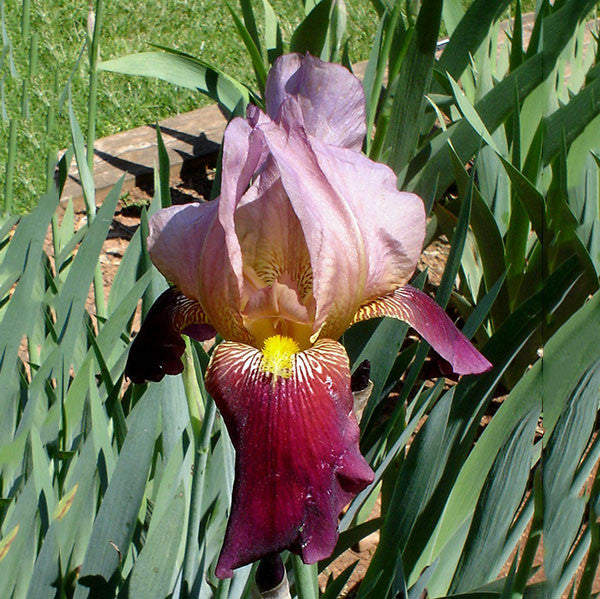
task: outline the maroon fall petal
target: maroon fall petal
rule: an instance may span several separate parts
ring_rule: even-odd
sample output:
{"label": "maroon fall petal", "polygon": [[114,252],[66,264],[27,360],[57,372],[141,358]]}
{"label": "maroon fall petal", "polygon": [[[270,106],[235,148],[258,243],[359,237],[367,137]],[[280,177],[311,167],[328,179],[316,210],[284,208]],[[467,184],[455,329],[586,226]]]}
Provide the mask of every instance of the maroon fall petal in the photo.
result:
{"label": "maroon fall petal", "polygon": [[373,472],[358,450],[359,430],[353,412],[348,359],[342,345],[330,340],[322,340],[308,350],[295,355],[291,376],[272,379],[272,374],[261,371],[262,352],[246,345],[228,342],[220,344],[215,351],[206,376],[206,385],[222,414],[236,450],[236,473],[231,514],[216,573],[221,578],[232,576],[234,569],[285,549],[298,553],[306,563],[313,563],[330,555],[337,541],[337,519],[343,507],[359,492],[373,480]]}
{"label": "maroon fall petal", "polygon": [[199,341],[213,338],[216,333],[213,327],[206,322],[205,316],[199,304],[185,296],[175,288],[170,288],[161,294],[152,306],[131,346],[125,370],[125,376],[135,383],[143,383],[147,381],[159,382],[167,374],[173,375],[182,372],[183,366],[180,358],[185,349],[185,343],[181,335],[185,334]]}

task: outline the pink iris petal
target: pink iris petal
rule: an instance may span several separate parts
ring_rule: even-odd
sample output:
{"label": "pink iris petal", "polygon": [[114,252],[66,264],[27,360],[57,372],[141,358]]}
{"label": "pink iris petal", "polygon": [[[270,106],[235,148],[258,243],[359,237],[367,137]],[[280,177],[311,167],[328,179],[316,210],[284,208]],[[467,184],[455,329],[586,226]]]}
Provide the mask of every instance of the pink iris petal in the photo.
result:
{"label": "pink iris petal", "polygon": [[215,336],[216,332],[212,326],[206,322],[206,318],[200,306],[197,302],[186,297],[174,288],[170,288],[161,294],[152,306],[131,346],[125,370],[125,376],[135,383],[150,381],[159,382],[166,374],[175,375],[183,371],[183,365],[180,359],[185,349],[182,333],[200,341],[209,339]]}
{"label": "pink iris petal", "polygon": [[452,365],[453,370],[458,374],[476,374],[484,372],[490,369],[492,365],[455,326],[443,310],[434,300],[424,293],[409,285],[405,285],[391,294],[366,303],[357,313],[354,322],[385,316],[396,318],[406,322],[416,330],[435,350],[439,354]]}
{"label": "pink iris petal", "polygon": [[318,138],[327,143],[360,151],[366,133],[364,93],[361,82],[343,66],[324,62],[310,55],[288,54],[278,58],[271,69],[266,84],[266,105],[267,113],[274,120],[287,117],[282,115],[280,109],[283,103],[292,96],[300,104],[303,125],[307,133]]}
{"label": "pink iris petal", "polygon": [[200,277],[199,264],[205,238],[217,215],[217,204],[213,202],[173,206],[159,211],[150,218],[150,233],[148,239],[148,248],[152,261],[165,278],[176,285],[185,295],[191,298],[199,299],[199,281]]}
{"label": "pink iris petal", "polygon": [[279,126],[273,124],[261,126],[266,142],[279,170],[283,185],[302,228],[311,260],[313,280],[313,292],[317,309],[313,331],[317,332],[327,318],[348,323],[365,297],[364,292],[367,270],[367,260],[358,222],[345,201],[336,193],[319,167],[319,163],[304,133],[299,129],[292,129],[288,134]]}
{"label": "pink iris petal", "polygon": [[367,274],[364,291],[365,297],[376,297],[387,293],[408,281],[414,270],[421,252],[425,234],[426,220],[423,202],[416,194],[398,191],[396,175],[387,165],[374,162],[362,154],[343,148],[335,148],[309,136],[309,141],[316,157],[321,171],[338,196],[343,199],[356,219],[365,248],[367,260]]}
{"label": "pink iris petal", "polygon": [[[415,266],[423,238],[425,221],[422,203],[418,197],[397,191],[392,170],[371,161],[359,152],[330,145],[303,132],[301,105],[295,96],[289,96],[280,107],[281,127],[255,109],[250,122],[235,118],[226,130],[224,141],[222,194],[217,202],[193,207],[167,209],[152,217],[152,231],[149,244],[152,258],[162,272],[188,295],[200,301],[210,321],[225,338],[259,346],[263,338],[250,328],[243,312],[248,305],[255,314],[262,312],[257,297],[250,302],[247,273],[254,271],[262,281],[256,289],[280,282],[280,276],[293,283],[286,286],[296,294],[285,293],[283,320],[294,313],[293,322],[303,322],[303,348],[312,332],[335,339],[341,335],[365,299],[385,294],[405,283]],[[273,306],[274,295],[262,292],[262,298]],[[268,264],[266,278],[261,264]]]}
{"label": "pink iris petal", "polygon": [[[264,132],[266,142],[279,170],[283,185],[302,227],[311,259],[313,275],[313,290],[317,309],[314,329],[315,333],[325,323],[322,335],[336,339],[341,335],[365,299],[388,293],[406,282],[416,266],[425,231],[425,215],[422,201],[416,195],[399,192],[396,187],[396,177],[388,167],[373,162],[358,152],[325,144],[292,126],[288,134],[276,125],[263,125],[260,129]],[[293,100],[288,100],[281,110],[291,115],[298,110]],[[292,116],[285,122],[292,123]]]}
{"label": "pink iris petal", "polygon": [[240,200],[246,191],[251,180],[267,157],[267,153],[261,138],[247,120],[236,118],[230,122],[225,131],[223,143],[222,174],[221,194],[219,198],[219,219],[225,232],[226,243],[233,269],[238,277],[241,291],[241,253],[235,232],[234,221],[234,214]]}
{"label": "pink iris petal", "polygon": [[238,203],[246,191],[251,179],[266,159],[267,155],[261,136],[257,135],[247,121],[237,118],[232,120],[225,132],[223,145],[222,176],[221,194],[217,202],[218,208],[218,217],[206,236],[204,250],[201,254],[198,267],[202,275],[199,281],[199,292],[202,304],[211,323],[226,338],[246,342],[251,341],[251,336],[244,330],[240,312],[243,290],[242,257],[240,245],[235,230],[234,216]]}
{"label": "pink iris petal", "polygon": [[[310,259],[302,227],[291,205],[274,162],[269,160],[264,170],[239,202],[234,218],[236,235],[242,252],[244,267],[251,266],[265,284],[271,283],[280,273],[287,273],[294,278],[310,278]],[[310,292],[310,279],[307,283]]]}
{"label": "pink iris petal", "polygon": [[331,555],[337,539],[337,518],[344,505],[373,480],[373,473],[360,453],[358,445],[359,431],[353,412],[348,359],[342,346],[330,340],[318,341],[313,348],[296,355],[290,378],[278,377],[274,383],[271,374],[260,371],[262,352],[238,343],[222,343],[215,350],[206,377],[206,385],[222,414],[236,449],[236,476],[234,486],[232,510],[216,573],[220,578],[232,576],[233,569],[287,548],[299,554],[307,564]]}

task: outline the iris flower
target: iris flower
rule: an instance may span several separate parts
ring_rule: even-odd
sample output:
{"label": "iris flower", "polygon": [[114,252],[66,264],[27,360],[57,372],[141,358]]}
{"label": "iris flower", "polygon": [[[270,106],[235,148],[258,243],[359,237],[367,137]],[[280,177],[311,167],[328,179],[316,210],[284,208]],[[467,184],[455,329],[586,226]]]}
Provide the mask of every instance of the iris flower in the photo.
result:
{"label": "iris flower", "polygon": [[206,386],[219,408],[236,450],[236,467],[231,514],[215,574],[228,578],[236,568],[285,549],[298,553],[307,564],[331,555],[337,539],[337,519],[344,505],[373,480],[373,472],[359,451],[359,429],[352,408],[349,359],[338,339],[353,323],[380,316],[399,318],[415,328],[459,374],[484,372],[490,365],[431,298],[408,284],[422,248],[426,225],[423,201],[416,195],[398,191],[393,171],[360,153],[365,134],[365,102],[361,84],[346,68],[307,55],[289,54],[276,60],[266,85],[266,113],[250,105],[246,119],[234,118],[224,133],[221,195],[216,201],[168,207],[151,217],[148,244],[151,260],[173,286],[156,301],[132,346],[126,372],[132,381],[156,380],[182,371],[183,334],[202,340],[219,333],[225,340],[215,348],[206,375]]}

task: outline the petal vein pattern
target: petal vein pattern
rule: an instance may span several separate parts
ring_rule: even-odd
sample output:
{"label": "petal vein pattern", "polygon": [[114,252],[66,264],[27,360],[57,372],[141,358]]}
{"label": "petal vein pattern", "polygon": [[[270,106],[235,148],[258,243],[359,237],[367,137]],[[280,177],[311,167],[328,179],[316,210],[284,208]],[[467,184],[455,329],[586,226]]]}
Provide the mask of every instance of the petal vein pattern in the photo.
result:
{"label": "petal vein pattern", "polygon": [[308,349],[315,313],[312,289],[312,271],[309,253],[303,231],[282,185],[276,165],[270,160],[263,171],[241,200],[235,215],[235,228],[242,252],[244,285],[241,304],[244,327],[253,334],[255,347],[260,347],[267,337],[277,334],[291,336],[299,342],[302,349]]}
{"label": "petal vein pattern", "polygon": [[484,372],[490,369],[492,365],[470,342],[456,327],[440,306],[431,298],[421,291],[409,285],[404,285],[390,294],[365,303],[358,311],[352,324],[360,321],[378,317],[386,316],[399,319],[409,324],[446,360],[451,364],[454,371],[458,374],[476,374]]}
{"label": "petal vein pattern", "polygon": [[179,374],[184,369],[180,358],[185,350],[185,343],[181,335],[185,334],[199,341],[212,338],[216,333],[198,302],[185,296],[175,288],[169,288],[159,296],[147,314],[140,331],[135,338],[130,349],[124,375],[135,383],[142,383],[148,380],[158,382],[167,374]]}
{"label": "petal vein pattern", "polygon": [[299,129],[286,134],[283,129],[273,124],[262,126],[266,142],[279,170],[284,189],[302,228],[310,256],[313,278],[313,291],[316,303],[316,312],[313,332],[317,331],[328,318],[336,323],[340,335],[364,298],[365,283],[367,275],[367,258],[364,243],[356,217],[341,196],[337,193],[321,170],[316,156],[304,134]]}
{"label": "petal vein pattern", "polygon": [[313,348],[295,355],[292,376],[273,379],[273,375],[261,369],[263,354],[256,349],[237,343],[222,343],[215,351],[206,376],[206,385],[222,414],[236,450],[236,472],[232,509],[224,544],[216,572],[219,577],[231,576],[233,569],[286,548],[301,555],[305,563],[312,563],[331,554],[337,540],[337,517],[346,503],[373,480],[373,473],[360,453],[358,445],[359,431],[353,412],[348,359],[342,346],[330,340],[317,341]]}

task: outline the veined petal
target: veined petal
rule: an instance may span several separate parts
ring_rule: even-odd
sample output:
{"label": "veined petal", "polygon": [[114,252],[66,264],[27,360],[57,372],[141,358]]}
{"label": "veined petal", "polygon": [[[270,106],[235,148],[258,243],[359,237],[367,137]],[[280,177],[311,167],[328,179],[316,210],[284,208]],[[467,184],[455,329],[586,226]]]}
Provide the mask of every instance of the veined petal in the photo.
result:
{"label": "veined petal", "polygon": [[476,374],[484,372],[490,369],[492,365],[455,326],[443,310],[434,300],[424,293],[409,285],[404,285],[391,294],[366,303],[359,310],[354,319],[353,323],[372,318],[386,316],[396,318],[408,323],[446,360],[451,364],[454,371],[458,374]]}
{"label": "veined petal", "polygon": [[[311,260],[313,277],[313,292],[316,303],[316,315],[313,333],[319,331],[322,338],[338,338],[349,325],[359,307],[365,300],[387,294],[407,282],[417,263],[425,232],[425,214],[422,201],[417,195],[397,191],[395,174],[388,167],[375,163],[358,152],[329,145],[290,125],[289,132],[274,124],[265,124],[260,127],[279,170],[283,185],[302,227]],[[282,106],[282,112],[290,111],[289,123],[293,122],[292,113],[299,108],[289,101]]]}
{"label": "veined petal", "polygon": [[[362,300],[381,296],[408,282],[417,264],[425,236],[426,220],[423,202],[416,194],[397,191],[397,176],[388,166],[374,162],[360,153],[327,145],[317,139],[308,137],[321,170],[329,184],[344,201],[356,219],[365,249],[367,271]],[[322,333],[324,337],[338,338],[349,323],[343,323],[341,332],[328,322]]]}
{"label": "veined petal", "polygon": [[174,288],[169,288],[159,296],[149,311],[138,334],[134,339],[130,349],[124,375],[136,384],[151,381],[158,382],[167,374],[179,374],[184,369],[180,358],[186,347],[181,335],[185,334],[199,341],[212,338],[217,333],[208,322],[200,305],[197,301],[190,299]]}
{"label": "veined petal", "polygon": [[310,346],[308,340],[312,333],[312,323],[314,319],[314,300],[312,294],[312,273],[310,257],[302,228],[281,183],[277,169],[270,160],[261,174],[239,203],[235,216],[235,226],[243,257],[244,287],[242,310],[245,326],[255,337],[255,346],[260,347],[265,338],[276,333],[296,337],[291,331],[285,330],[289,323],[299,323],[304,325],[306,342],[302,349]]}
{"label": "veined petal", "polygon": [[365,96],[361,82],[343,66],[325,62],[310,55],[288,54],[278,58],[270,70],[266,85],[266,105],[267,113],[274,121],[285,117],[280,110],[283,103],[291,97],[295,98],[299,103],[306,132],[330,144],[360,151],[366,134]]}
{"label": "veined petal", "polygon": [[310,340],[312,336],[312,323],[314,316],[314,300],[307,305],[300,303],[297,287],[290,281],[289,285],[277,282],[256,291],[252,294],[244,310],[244,325],[254,338],[254,345],[260,346],[268,338],[274,335],[282,335],[292,337],[301,349],[308,349],[312,344]]}
{"label": "veined petal", "polygon": [[293,365],[285,375],[276,376],[261,369],[263,354],[254,348],[230,342],[220,344],[214,352],[206,377],[206,385],[222,414],[236,450],[236,476],[234,485],[232,511],[216,572],[219,577],[231,577],[233,569],[287,548],[299,554],[306,563],[313,563],[331,554],[337,540],[337,518],[344,505],[373,479],[373,473],[358,449],[359,430],[353,412],[348,359],[342,346],[330,340],[322,340],[311,349],[293,355]]}
{"label": "veined petal", "polygon": [[234,213],[251,180],[268,155],[261,137],[245,119],[237,118],[231,121],[224,133],[221,194],[218,200],[218,217],[205,238],[204,250],[200,256],[199,268],[202,275],[199,280],[201,302],[208,317],[218,332],[226,338],[243,342],[251,342],[251,337],[242,325],[241,306],[243,287],[243,269],[241,249],[235,230]]}
{"label": "veined petal", "polygon": [[[277,165],[283,186],[302,228],[310,256],[313,280],[313,293],[316,303],[316,313],[313,332],[319,331],[326,319],[341,323],[338,327],[340,335],[365,298],[364,291],[367,273],[367,259],[359,225],[345,200],[336,193],[321,170],[317,159],[302,129],[292,127],[289,132],[272,123],[261,126],[266,142]],[[295,105],[288,103],[283,108],[293,110]]]}
{"label": "veined petal", "polygon": [[261,174],[239,203],[235,216],[235,229],[242,251],[244,268],[250,267],[265,285],[273,283],[284,273],[298,284],[302,300],[312,293],[312,279],[310,259],[304,234],[298,218],[291,205],[276,168],[271,159]]}

